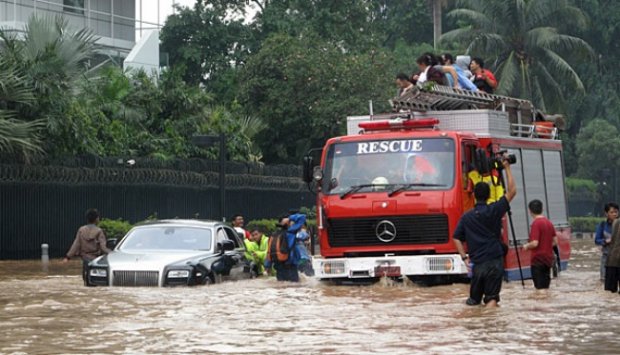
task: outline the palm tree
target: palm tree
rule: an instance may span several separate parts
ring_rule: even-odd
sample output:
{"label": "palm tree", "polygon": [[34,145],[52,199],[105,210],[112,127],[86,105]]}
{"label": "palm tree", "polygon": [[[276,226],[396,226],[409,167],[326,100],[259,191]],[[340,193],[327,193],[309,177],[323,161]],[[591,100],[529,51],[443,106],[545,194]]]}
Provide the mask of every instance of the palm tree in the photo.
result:
{"label": "palm tree", "polygon": [[31,93],[36,99],[27,107],[17,105],[22,119],[30,121],[44,119],[50,134],[54,134],[62,130],[65,123],[64,110],[72,97],[78,92],[80,80],[89,72],[89,61],[94,57],[97,39],[88,28],[75,31],[68,27],[68,21],[61,17],[40,17],[32,16],[29,20],[23,33],[19,33],[0,29],[0,58],[3,58],[6,67],[12,67],[22,73],[22,78]]}
{"label": "palm tree", "polygon": [[11,65],[4,60],[0,58],[0,153],[5,154],[20,155],[27,160],[32,155],[42,153],[39,131],[43,122],[39,120],[28,122],[16,119],[17,113],[12,109],[18,105],[30,105],[34,98],[31,91],[26,85],[26,81],[15,66]]}
{"label": "palm tree", "polygon": [[541,109],[562,110],[565,88],[583,92],[584,86],[579,76],[562,54],[591,57],[593,52],[590,46],[582,39],[561,32],[569,23],[572,28],[585,29],[587,22],[585,14],[566,0],[460,0],[457,9],[451,11],[448,15],[467,26],[445,33],[442,37],[443,43],[457,43],[465,46],[468,54],[486,58],[487,67],[493,68],[499,79],[498,94],[514,96],[532,100]]}

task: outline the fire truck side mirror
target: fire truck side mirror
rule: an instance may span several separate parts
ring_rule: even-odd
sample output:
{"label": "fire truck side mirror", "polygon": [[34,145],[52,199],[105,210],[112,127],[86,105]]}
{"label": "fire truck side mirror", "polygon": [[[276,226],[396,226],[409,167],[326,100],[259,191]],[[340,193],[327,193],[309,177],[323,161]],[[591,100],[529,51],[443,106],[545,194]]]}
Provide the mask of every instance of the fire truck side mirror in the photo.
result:
{"label": "fire truck side mirror", "polygon": [[313,178],[313,160],[312,156],[308,155],[307,155],[303,157],[303,174],[302,178],[304,182],[308,183],[312,182]]}
{"label": "fire truck side mirror", "polygon": [[323,172],[320,166],[315,166],[313,170],[312,178],[317,182],[320,182],[323,178]]}

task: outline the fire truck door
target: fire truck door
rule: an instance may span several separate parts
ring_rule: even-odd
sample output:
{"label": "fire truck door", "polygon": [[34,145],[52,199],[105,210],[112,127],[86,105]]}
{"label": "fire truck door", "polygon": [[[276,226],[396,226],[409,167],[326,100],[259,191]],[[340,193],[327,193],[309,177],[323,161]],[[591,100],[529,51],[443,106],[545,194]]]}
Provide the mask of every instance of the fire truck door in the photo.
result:
{"label": "fire truck door", "polygon": [[468,174],[475,168],[475,155],[474,153],[479,146],[478,142],[466,140],[462,142],[461,149],[461,173],[462,189],[463,211],[464,212],[470,209],[476,204],[473,196],[473,187]]}

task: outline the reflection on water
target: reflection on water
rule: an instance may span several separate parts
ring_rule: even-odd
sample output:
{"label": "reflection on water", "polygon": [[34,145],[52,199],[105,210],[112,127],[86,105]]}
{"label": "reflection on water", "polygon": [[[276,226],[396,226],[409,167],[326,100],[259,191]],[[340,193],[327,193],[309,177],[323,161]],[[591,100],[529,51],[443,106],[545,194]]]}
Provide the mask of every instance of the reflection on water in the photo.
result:
{"label": "reflection on water", "polygon": [[530,280],[523,291],[520,282],[504,284],[500,309],[464,306],[469,285],[459,284],[426,288],[408,283],[391,284],[386,282],[368,286],[329,286],[307,278],[300,285],[280,284],[270,278],[194,288],[87,288],[82,286],[79,261],[66,264],[53,261],[45,273],[37,261],[0,261],[0,353],[215,353],[222,352],[245,353],[443,353],[502,353],[521,354],[554,353],[617,353],[620,345],[617,335],[620,330],[620,296],[603,291],[598,278],[598,251],[591,240],[575,240],[570,270],[562,273],[548,291],[535,291]]}

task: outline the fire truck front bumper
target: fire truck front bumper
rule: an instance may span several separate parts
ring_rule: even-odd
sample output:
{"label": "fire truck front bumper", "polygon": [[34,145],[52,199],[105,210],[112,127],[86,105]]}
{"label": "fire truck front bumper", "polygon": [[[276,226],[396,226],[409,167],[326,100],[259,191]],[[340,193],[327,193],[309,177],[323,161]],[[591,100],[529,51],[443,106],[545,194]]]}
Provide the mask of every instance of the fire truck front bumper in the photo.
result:
{"label": "fire truck front bumper", "polygon": [[340,279],[345,278],[354,279],[388,277],[395,277],[425,275],[454,275],[467,274],[467,269],[459,254],[448,254],[446,255],[426,255],[404,256],[367,257],[345,258],[325,258],[315,257],[313,261],[313,267],[315,272],[315,276],[320,279]]}

